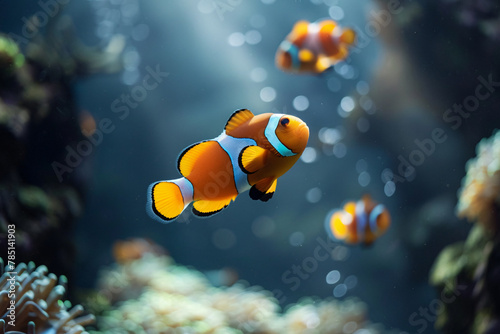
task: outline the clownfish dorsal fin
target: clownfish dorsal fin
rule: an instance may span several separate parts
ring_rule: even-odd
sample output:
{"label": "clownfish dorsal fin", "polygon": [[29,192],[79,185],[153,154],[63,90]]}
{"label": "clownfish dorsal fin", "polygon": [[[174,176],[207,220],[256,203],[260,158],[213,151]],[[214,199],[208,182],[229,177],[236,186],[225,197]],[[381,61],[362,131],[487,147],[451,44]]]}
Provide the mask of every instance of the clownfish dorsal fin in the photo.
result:
{"label": "clownfish dorsal fin", "polygon": [[294,26],[291,33],[291,42],[300,47],[308,36],[309,24],[311,24],[307,21],[303,20],[302,21],[298,21]]}
{"label": "clownfish dorsal fin", "polygon": [[275,191],[277,183],[277,179],[272,177],[268,177],[263,179],[259,181],[251,187],[249,195],[254,200],[268,201],[273,195]]}
{"label": "clownfish dorsal fin", "polygon": [[233,112],[233,113],[228,120],[224,128],[226,134],[231,135],[231,131],[248,121],[254,117],[254,115],[250,110],[246,109],[240,109]]}
{"label": "clownfish dorsal fin", "polygon": [[205,141],[194,144],[188,147],[182,151],[178,158],[177,165],[178,170],[184,177],[188,177],[193,169],[195,164],[198,160],[200,156],[208,150],[216,149],[220,148],[217,142],[210,140],[209,141]]}
{"label": "clownfish dorsal fin", "polygon": [[258,146],[246,146],[241,152],[238,158],[238,162],[241,169],[247,174],[251,174],[257,171],[265,166],[267,158],[268,151]]}

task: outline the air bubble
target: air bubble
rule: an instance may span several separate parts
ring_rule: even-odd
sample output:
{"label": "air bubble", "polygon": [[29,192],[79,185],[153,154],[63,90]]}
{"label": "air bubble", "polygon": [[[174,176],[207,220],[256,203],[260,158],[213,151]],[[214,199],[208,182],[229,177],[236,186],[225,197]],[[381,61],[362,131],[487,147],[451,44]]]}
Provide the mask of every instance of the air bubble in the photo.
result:
{"label": "air bubble", "polygon": [[311,163],[315,161],[317,157],[317,154],[316,149],[315,149],[311,147],[306,147],[303,152],[301,156],[301,160],[306,163]]}
{"label": "air bubble", "polygon": [[307,110],[309,106],[309,102],[308,98],[302,95],[298,95],[300,96],[295,97],[293,101],[293,107],[298,111],[303,111]]}
{"label": "air bubble", "polygon": [[241,46],[245,43],[245,36],[240,32],[233,32],[228,38],[228,43],[232,46],[236,47]]}
{"label": "air bubble", "polygon": [[265,87],[261,89],[260,94],[260,98],[265,102],[269,102],[273,101],[276,97],[276,91],[274,88],[270,87]]}
{"label": "air bubble", "polygon": [[341,276],[339,271],[337,270],[332,270],[327,274],[326,279],[327,284],[333,284],[337,283],[340,279]]}
{"label": "air bubble", "polygon": [[303,243],[305,239],[305,237],[303,233],[298,231],[293,233],[292,233],[289,238],[289,241],[292,246],[301,246]]}

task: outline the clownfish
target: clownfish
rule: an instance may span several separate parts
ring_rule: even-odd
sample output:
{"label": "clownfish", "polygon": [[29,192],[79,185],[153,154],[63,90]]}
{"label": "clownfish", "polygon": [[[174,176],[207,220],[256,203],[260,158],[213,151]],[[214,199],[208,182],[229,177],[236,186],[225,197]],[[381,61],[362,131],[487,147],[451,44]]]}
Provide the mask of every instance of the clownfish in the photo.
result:
{"label": "clownfish", "polygon": [[147,212],[152,218],[163,223],[175,220],[192,201],[192,211],[196,216],[206,217],[219,212],[225,208],[241,193],[248,190],[251,198],[255,200],[268,201],[274,194],[278,178],[291,168],[300,157],[308,142],[309,130],[306,124],[300,119],[290,115],[267,113],[256,115],[246,109],[241,109],[234,112],[228,120],[222,133],[216,138],[196,143],[183,150],[177,161],[177,167],[182,177],[178,179],[154,182],[148,187]]}
{"label": "clownfish", "polygon": [[348,56],[348,47],[355,43],[356,33],[351,28],[343,29],[331,20],[322,20],[324,21],[311,23],[307,21],[300,21],[295,24],[291,32],[279,46],[276,54],[275,61],[278,68],[287,72],[320,74],[335,64],[344,59]]}
{"label": "clownfish", "polygon": [[343,241],[348,244],[355,244],[362,243],[365,245],[370,245],[387,230],[390,225],[391,219],[388,211],[384,205],[375,203],[369,195],[364,195],[362,199],[357,202],[349,202],[344,205],[343,209],[332,210],[327,216],[325,220],[325,227],[328,234],[332,240],[338,240]]}

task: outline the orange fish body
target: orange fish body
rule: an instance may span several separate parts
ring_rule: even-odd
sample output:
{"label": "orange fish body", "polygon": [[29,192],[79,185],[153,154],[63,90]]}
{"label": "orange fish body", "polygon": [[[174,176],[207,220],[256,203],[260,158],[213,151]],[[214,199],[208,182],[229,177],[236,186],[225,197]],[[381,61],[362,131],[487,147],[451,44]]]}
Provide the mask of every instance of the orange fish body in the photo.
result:
{"label": "orange fish body", "polygon": [[277,67],[286,72],[320,74],[338,62],[344,59],[348,56],[348,47],[354,44],[356,35],[353,29],[342,29],[333,20],[323,20],[325,21],[311,23],[307,21],[300,21],[295,24],[291,32],[280,45],[276,54],[276,63]]}
{"label": "orange fish body", "polygon": [[256,116],[246,108],[234,112],[228,121],[221,135],[213,139],[197,143],[185,149],[180,155],[178,161],[178,169],[183,177],[173,180],[155,182],[149,186],[147,210],[151,217],[163,223],[176,219],[189,204],[193,201],[193,213],[198,216],[209,216],[222,210],[242,192],[249,190],[251,199],[266,201],[271,198],[276,188],[277,179],[292,167],[299,158],[307,144],[309,133],[307,125],[297,117],[288,115],[267,113]]}
{"label": "orange fish body", "polygon": [[348,244],[355,244],[362,243],[366,245],[370,245],[379,237],[384,234],[387,229],[390,225],[390,215],[387,209],[381,204],[377,204],[371,199],[369,195],[365,195],[359,202],[349,202],[345,204],[342,210],[333,210],[327,216],[325,222],[325,227],[331,239],[343,241]]}

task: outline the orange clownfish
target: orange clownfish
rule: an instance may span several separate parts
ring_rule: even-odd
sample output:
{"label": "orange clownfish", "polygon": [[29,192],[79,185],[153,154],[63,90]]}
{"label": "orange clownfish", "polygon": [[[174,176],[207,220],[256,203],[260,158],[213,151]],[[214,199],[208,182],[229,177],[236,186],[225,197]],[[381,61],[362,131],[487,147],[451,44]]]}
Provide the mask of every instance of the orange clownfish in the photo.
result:
{"label": "orange clownfish", "polygon": [[228,120],[222,133],[216,138],[194,144],[184,150],[178,158],[177,167],[183,177],[173,180],[153,182],[148,189],[147,213],[154,219],[166,223],[177,218],[189,204],[193,202],[192,212],[198,216],[209,216],[219,212],[226,207],[241,193],[249,189],[251,199],[266,201],[270,199],[275,191],[278,178],[291,168],[299,158],[308,143],[309,130],[306,124],[298,118],[290,115],[266,113],[255,116],[252,112],[245,108],[234,112]]}
{"label": "orange clownfish", "polygon": [[341,240],[348,244],[355,244],[362,243],[366,245],[370,245],[388,229],[391,219],[388,211],[384,206],[373,201],[369,195],[365,195],[359,202],[349,202],[345,204],[342,210],[337,209],[330,212],[327,216],[325,222],[325,227],[329,235],[332,240]]}
{"label": "orange clownfish", "polygon": [[353,29],[342,29],[333,20],[323,20],[325,21],[311,23],[307,21],[300,21],[295,24],[291,32],[279,46],[276,55],[276,63],[277,67],[287,72],[320,74],[338,62],[344,59],[348,56],[348,47],[354,44],[356,35]]}

